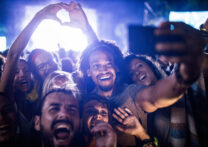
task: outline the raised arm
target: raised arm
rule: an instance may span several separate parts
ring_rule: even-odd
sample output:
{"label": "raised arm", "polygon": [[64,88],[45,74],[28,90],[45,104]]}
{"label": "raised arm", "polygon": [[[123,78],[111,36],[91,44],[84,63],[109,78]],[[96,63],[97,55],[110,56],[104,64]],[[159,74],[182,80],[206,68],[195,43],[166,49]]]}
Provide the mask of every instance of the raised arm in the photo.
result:
{"label": "raised arm", "polygon": [[52,4],[47,6],[38,12],[20,34],[16,39],[12,45],[9,51],[7,56],[7,60],[5,65],[4,70],[2,74],[0,85],[0,92],[5,92],[12,89],[11,88],[11,87],[13,83],[14,76],[16,65],[17,60],[22,52],[25,48],[33,33],[37,27],[43,19],[52,19],[60,22],[60,21],[56,16],[57,11],[58,11],[63,8],[64,5],[67,5],[63,3],[59,3],[57,4]]}
{"label": "raised arm", "polygon": [[[205,46],[205,42],[201,35],[199,31],[185,24],[180,22],[176,23],[164,22],[155,32],[156,35],[178,35],[182,37],[184,41],[180,42],[175,42],[157,43],[156,46],[157,51],[162,52],[169,52],[169,51],[173,52],[182,53],[183,55],[176,56],[172,55],[166,57],[172,62],[180,64],[173,74],[166,78],[158,81],[155,85],[146,88],[141,91],[137,94],[136,101],[143,109],[144,111],[148,112],[152,112],[160,108],[170,106],[183,96],[183,94],[190,85],[195,81],[196,81],[200,74],[201,73],[202,57],[203,50]],[[171,25],[174,25],[174,30],[170,30]]]}

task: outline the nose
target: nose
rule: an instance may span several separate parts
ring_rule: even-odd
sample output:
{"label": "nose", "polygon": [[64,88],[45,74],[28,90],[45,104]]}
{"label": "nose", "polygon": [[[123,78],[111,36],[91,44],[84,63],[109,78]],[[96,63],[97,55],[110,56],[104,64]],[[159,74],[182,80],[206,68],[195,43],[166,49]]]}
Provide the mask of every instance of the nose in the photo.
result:
{"label": "nose", "polygon": [[104,65],[100,66],[99,72],[100,70],[100,72],[104,72],[108,71],[108,69],[105,65]]}
{"label": "nose", "polygon": [[136,69],[135,71],[135,75],[139,75],[141,73],[141,69]]}
{"label": "nose", "polygon": [[24,75],[24,73],[21,69],[19,72],[19,77],[23,77]]}
{"label": "nose", "polygon": [[95,119],[98,120],[102,120],[103,119],[102,115],[98,113],[97,115],[96,113]]}
{"label": "nose", "polygon": [[67,113],[67,111],[63,108],[61,108],[58,114],[58,119],[69,119],[69,113]]}

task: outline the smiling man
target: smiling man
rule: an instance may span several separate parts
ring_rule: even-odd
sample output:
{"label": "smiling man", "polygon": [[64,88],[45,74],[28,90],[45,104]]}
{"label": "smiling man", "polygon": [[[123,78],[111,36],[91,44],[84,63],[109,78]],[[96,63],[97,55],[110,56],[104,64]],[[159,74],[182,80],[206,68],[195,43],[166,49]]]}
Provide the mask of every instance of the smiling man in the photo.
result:
{"label": "smiling man", "polygon": [[75,84],[73,82],[71,75],[67,73],[60,71],[55,71],[48,76],[44,83],[43,87],[42,98],[38,109],[38,113],[35,118],[35,130],[40,132],[41,136],[41,140],[42,146],[76,146],[76,140],[78,137],[80,124],[79,105],[77,97],[77,93],[78,91]]}
{"label": "smiling man", "polygon": [[84,84],[85,84],[87,93],[96,93],[100,95],[105,97],[109,97],[112,96],[113,92],[114,92],[116,87],[115,87],[120,81],[118,80],[122,74],[119,74],[123,72],[122,69],[121,71],[123,64],[123,56],[118,47],[114,44],[110,42],[101,41],[93,44],[86,49],[82,54],[80,65],[80,68],[83,74]]}

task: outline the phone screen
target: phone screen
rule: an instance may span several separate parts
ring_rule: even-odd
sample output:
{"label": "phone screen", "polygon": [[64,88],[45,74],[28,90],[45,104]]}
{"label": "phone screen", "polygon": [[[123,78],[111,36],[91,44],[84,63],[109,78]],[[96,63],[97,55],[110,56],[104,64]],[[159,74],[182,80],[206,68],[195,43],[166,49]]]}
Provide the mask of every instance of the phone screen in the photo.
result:
{"label": "phone screen", "polygon": [[137,54],[141,54],[154,55],[156,54],[155,47],[156,39],[154,33],[154,31],[155,27],[147,26],[146,27],[142,26],[134,25],[130,25],[129,28],[129,51],[132,53]]}
{"label": "phone screen", "polygon": [[157,54],[159,55],[174,56],[183,56],[187,53],[180,51],[170,50],[161,52],[157,52],[155,48],[156,43],[168,43],[183,42],[185,41],[182,36],[171,34],[172,35],[167,35],[155,36],[154,33],[155,27],[150,26],[146,26],[130,25],[129,28],[129,50],[131,53],[138,54],[144,54],[148,55],[153,56]]}

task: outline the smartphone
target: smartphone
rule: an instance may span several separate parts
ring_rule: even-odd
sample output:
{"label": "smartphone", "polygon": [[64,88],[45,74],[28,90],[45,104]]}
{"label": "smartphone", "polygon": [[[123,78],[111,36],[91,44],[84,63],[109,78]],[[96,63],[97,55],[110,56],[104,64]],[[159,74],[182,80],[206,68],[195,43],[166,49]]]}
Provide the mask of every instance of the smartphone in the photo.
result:
{"label": "smartphone", "polygon": [[166,51],[160,52],[156,51],[155,47],[156,43],[161,42],[167,42],[171,43],[176,42],[182,42],[186,41],[180,36],[176,35],[166,35],[158,36],[154,35],[154,31],[156,28],[157,27],[149,26],[130,25],[129,24],[128,30],[129,34],[129,51],[130,53],[139,54],[144,54],[152,56],[157,55],[155,54],[170,56],[182,56],[186,54],[185,52],[179,51]]}

